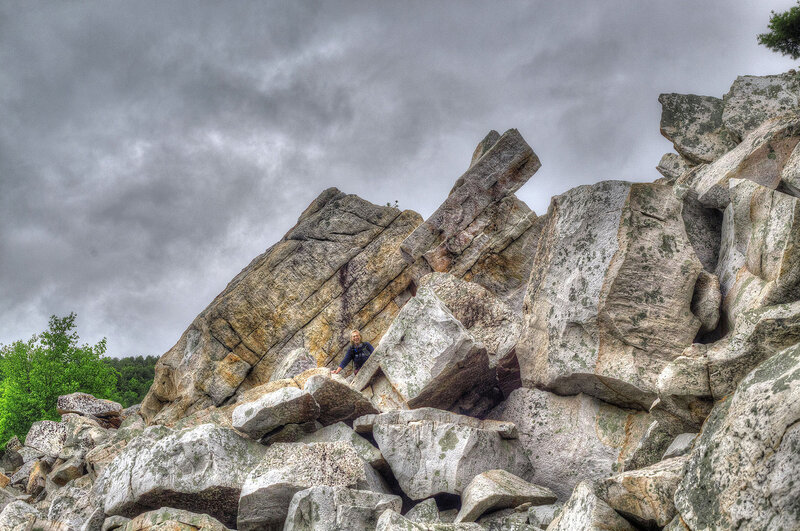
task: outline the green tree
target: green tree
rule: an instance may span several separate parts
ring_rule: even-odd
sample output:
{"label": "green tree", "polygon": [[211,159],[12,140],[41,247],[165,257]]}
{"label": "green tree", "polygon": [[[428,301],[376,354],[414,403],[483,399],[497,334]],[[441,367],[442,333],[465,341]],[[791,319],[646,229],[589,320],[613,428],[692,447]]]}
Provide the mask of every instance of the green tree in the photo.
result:
{"label": "green tree", "polygon": [[104,362],[115,369],[118,373],[117,392],[120,401],[125,408],[141,402],[152,384],[154,377],[154,369],[158,356],[137,357],[109,358],[104,358]]}
{"label": "green tree", "polygon": [[797,5],[782,13],[777,13],[771,10],[771,17],[768,26],[770,32],[758,35],[758,42],[763,45],[772,50],[792,57],[795,61],[800,55],[800,0]]}
{"label": "green tree", "polygon": [[27,341],[17,341],[9,345],[0,347],[0,440],[2,448],[9,438],[16,434],[22,441],[33,422],[40,420],[59,420],[56,405],[58,396],[79,391],[89,393],[99,398],[116,399],[117,372],[103,361],[107,340],[103,339],[94,345],[78,345],[79,338],[75,328],[75,313],[64,317],[51,316],[47,330]]}

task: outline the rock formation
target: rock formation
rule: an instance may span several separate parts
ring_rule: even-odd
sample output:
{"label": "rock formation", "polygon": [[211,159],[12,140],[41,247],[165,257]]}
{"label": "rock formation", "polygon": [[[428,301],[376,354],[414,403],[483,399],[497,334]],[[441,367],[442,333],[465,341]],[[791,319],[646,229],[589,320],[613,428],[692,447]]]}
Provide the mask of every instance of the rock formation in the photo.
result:
{"label": "rock formation", "polygon": [[[789,74],[738,78],[724,97],[662,94],[661,132],[676,148],[657,163],[663,177],[652,183],[609,181],[577,187],[553,198],[547,213],[538,216],[513,194],[539,169],[540,160],[516,130],[488,133],[442,205],[425,221],[415,212],[379,206],[335,189],[325,190],[301,215],[296,225],[231,281],[160,359],[151,389],[139,410],[78,393],[58,398],[61,421],[37,421],[23,440],[10,439],[0,461],[0,528],[20,530],[103,531],[267,529],[296,531],[668,529],[675,530],[800,529],[800,244],[800,77]],[[353,327],[377,348],[358,373],[330,371],[344,356]]]}

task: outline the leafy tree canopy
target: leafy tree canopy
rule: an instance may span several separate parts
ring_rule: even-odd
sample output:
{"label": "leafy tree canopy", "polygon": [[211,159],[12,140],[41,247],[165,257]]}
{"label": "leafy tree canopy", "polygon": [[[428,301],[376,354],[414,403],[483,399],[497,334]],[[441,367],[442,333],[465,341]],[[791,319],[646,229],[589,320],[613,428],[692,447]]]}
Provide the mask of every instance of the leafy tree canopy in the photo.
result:
{"label": "leafy tree canopy", "polygon": [[800,1],[798,1],[798,5],[791,8],[787,11],[780,13],[773,11],[768,26],[770,32],[758,35],[758,42],[763,45],[772,50],[791,57],[795,60],[800,56]]}

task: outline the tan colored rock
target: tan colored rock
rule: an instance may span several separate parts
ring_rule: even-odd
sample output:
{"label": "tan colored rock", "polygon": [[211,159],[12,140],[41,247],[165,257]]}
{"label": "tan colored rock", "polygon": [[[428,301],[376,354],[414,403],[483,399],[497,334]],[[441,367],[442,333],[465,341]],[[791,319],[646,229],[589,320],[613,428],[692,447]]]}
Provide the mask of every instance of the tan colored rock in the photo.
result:
{"label": "tan colored rock", "polygon": [[789,194],[800,198],[800,144],[795,148],[785,164],[781,173],[781,180],[778,189]]}
{"label": "tan colored rock", "polygon": [[25,487],[25,492],[35,497],[39,495],[45,488],[47,476],[51,470],[51,466],[48,462],[41,460],[35,462],[29,474],[27,483]]}
{"label": "tan colored rock", "polygon": [[716,276],[703,270],[699,274],[691,304],[691,312],[701,321],[700,333],[708,333],[714,331],[719,323],[722,301],[719,280]]}
{"label": "tan colored rock", "polygon": [[455,523],[476,521],[483,514],[489,511],[516,507],[525,503],[536,505],[548,505],[556,501],[556,495],[549,489],[532,484],[504,470],[490,470],[475,476],[462,494],[462,507],[455,519]]}
{"label": "tan colored rock", "polygon": [[714,97],[678,94],[673,93],[659,95],[659,102],[662,106],[661,123],[661,134],[672,142],[677,152],[694,164],[711,162],[735,147],[738,142],[738,135],[723,125],[723,100]]}
{"label": "tan colored rock", "polygon": [[[98,418],[109,419],[121,417],[122,407],[119,403],[109,400],[99,399],[89,394],[77,392],[67,395],[59,396],[57,402],[57,410],[60,415],[71,413]],[[119,426],[118,422],[115,427]]]}

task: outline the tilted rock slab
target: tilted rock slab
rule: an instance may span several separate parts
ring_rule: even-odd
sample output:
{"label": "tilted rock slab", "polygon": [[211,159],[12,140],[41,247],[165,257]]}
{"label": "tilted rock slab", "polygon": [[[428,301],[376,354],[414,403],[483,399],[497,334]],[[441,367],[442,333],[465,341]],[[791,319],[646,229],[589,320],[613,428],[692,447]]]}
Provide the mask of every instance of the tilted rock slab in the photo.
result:
{"label": "tilted rock slab", "polygon": [[597,484],[596,492],[613,509],[644,526],[656,526],[660,528],[666,526],[677,514],[673,500],[676,489],[683,478],[683,471],[687,456],[668,459],[644,468],[625,472],[604,480]]}
{"label": "tilted rock slab", "polygon": [[634,531],[634,527],[596,495],[592,483],[587,481],[578,484],[564,507],[547,528],[548,531]]}
{"label": "tilted rock slab", "polygon": [[293,387],[286,387],[267,394],[255,401],[239,405],[233,410],[232,419],[233,427],[255,439],[259,439],[272,430],[288,424],[298,424],[317,419],[320,413],[320,408],[309,392]]}
{"label": "tilted rock slab", "polygon": [[264,457],[248,474],[239,498],[237,527],[240,531],[272,529],[282,529],[288,513],[291,500],[297,492],[316,486],[343,487],[384,493],[388,492],[378,474],[360,458],[351,444],[346,442],[327,443],[277,443],[269,447]]}
{"label": "tilted rock slab", "polygon": [[395,411],[374,416],[372,428],[373,437],[404,493],[414,500],[420,500],[439,493],[461,494],[473,478],[480,473],[494,469],[505,469],[527,480],[533,477],[533,467],[517,441],[511,438],[517,436],[512,424],[505,422],[484,421],[429,408],[407,411]]}
{"label": "tilted rock slab", "polygon": [[248,473],[260,462],[267,448],[228,429],[211,424],[206,424],[191,429],[174,430],[161,426],[151,426],[130,442],[104,470],[94,487],[96,495],[102,500],[105,514],[133,517],[145,511],[165,506],[208,513],[230,527],[235,526],[239,495]]}
{"label": "tilted rock slab", "polygon": [[656,181],[664,184],[672,184],[682,175],[694,166],[694,165],[681,156],[675,153],[666,153],[661,158],[656,168],[662,175],[664,179],[663,181]]}
{"label": "tilted rock slab", "polygon": [[422,523],[414,522],[402,516],[398,512],[388,509],[381,514],[374,531],[485,531],[484,527],[476,523],[454,523],[450,524],[444,523]]}
{"label": "tilted rock slab", "polygon": [[315,442],[332,442],[343,441],[351,443],[359,456],[365,461],[378,470],[383,470],[388,466],[380,451],[371,443],[366,439],[357,433],[343,422],[338,422],[302,436],[296,442],[308,443]]}
{"label": "tilted rock slab", "polygon": [[595,185],[578,187],[552,199],[548,223],[542,234],[526,298],[523,331],[516,349],[523,385],[551,390],[559,394],[572,395],[583,392],[612,403],[647,409],[656,397],[656,379],[661,368],[691,344],[702,324],[690,309],[696,281],[702,267],[687,237],[681,215],[682,205],[668,186],[607,181]]}
{"label": "tilted rock slab", "polygon": [[317,419],[324,427],[339,422],[350,422],[364,415],[378,413],[378,411],[366,397],[343,381],[338,380],[336,376],[332,377],[327,377],[320,375],[316,375],[307,380],[304,387],[304,391],[312,396],[314,400],[319,406],[319,415]]}
{"label": "tilted rock slab", "polygon": [[724,97],[724,107],[722,119],[725,127],[742,137],[754,130],[766,120],[780,116],[797,112],[800,107],[800,81],[795,73],[785,73],[776,75],[762,76],[739,76],[732,85],[729,91]]}
{"label": "tilted rock slab", "polygon": [[351,489],[343,487],[317,486],[297,492],[292,498],[283,531],[373,531],[381,514],[388,509],[399,512],[402,507],[402,501],[399,496],[368,491]]}
{"label": "tilted rock slab", "polygon": [[326,364],[330,357],[343,355],[351,328],[360,328],[366,340],[377,340],[410,294],[405,295],[412,281],[407,265],[397,247],[422,220],[417,213],[379,206],[332,188],[323,192],[301,215],[297,224],[280,241],[250,263],[194,321],[173,348],[162,356],[157,364],[154,384],[142,404],[141,414],[149,421],[167,422],[223,402],[229,397],[268,381],[281,360],[295,348],[306,347],[320,366]]}
{"label": "tilted rock slab", "polygon": [[556,495],[549,489],[532,484],[504,470],[491,470],[477,475],[469,484],[464,491],[462,497],[462,507],[455,519],[455,523],[475,521],[484,513],[493,510],[516,507],[525,503],[536,505],[546,505],[554,503],[557,499]]}
{"label": "tilted rock slab", "polygon": [[672,94],[661,94],[658,99],[662,106],[661,123],[660,127],[662,135],[672,142],[677,152],[694,164],[711,162],[735,147],[738,142],[738,136],[723,125],[723,99],[713,97],[670,93]]}
{"label": "tilted rock slab", "polygon": [[86,393],[77,392],[67,395],[59,396],[57,402],[57,412],[62,415],[70,413],[81,415],[101,418],[120,417],[123,409],[121,404],[110,400],[100,399]]}
{"label": "tilted rock slab", "polygon": [[494,378],[489,369],[487,351],[453,315],[430,287],[419,288],[415,297],[407,302],[383,337],[381,342],[353,380],[352,387],[364,393],[380,411],[402,408],[435,407],[448,410],[465,392]]}
{"label": "tilted rock slab", "polygon": [[63,448],[67,434],[66,426],[62,423],[46,420],[34,422],[27,434],[25,440],[25,446],[37,450],[50,457],[57,457]]}
{"label": "tilted rock slab", "polygon": [[157,510],[145,512],[128,521],[117,531],[170,531],[174,530],[221,531],[229,531],[229,529],[216,519],[206,514],[199,514],[184,510],[165,507]]}
{"label": "tilted rock slab", "polygon": [[675,504],[682,518],[692,530],[769,529],[796,529],[800,527],[800,512],[798,508],[800,485],[796,478],[800,465],[800,345],[795,345],[771,357],[743,379],[732,396],[716,405],[696,441],[687,464],[685,476],[675,495]]}
{"label": "tilted rock slab", "polygon": [[309,369],[317,367],[317,362],[307,349],[303,348],[299,348],[293,350],[286,355],[283,359],[279,361],[272,374],[269,381],[273,381],[281,379],[292,378]]}
{"label": "tilted rock slab", "polygon": [[[534,389],[521,388],[514,391],[507,400],[490,413],[488,418],[514,423],[519,433],[519,442],[533,465],[534,475],[522,478],[553,490],[562,501],[568,498],[573,488],[583,479],[598,480],[610,476],[621,464],[633,449],[650,424],[650,416],[643,412],[633,412],[610,405],[585,395],[565,397]],[[506,469],[518,475],[513,469]]]}

